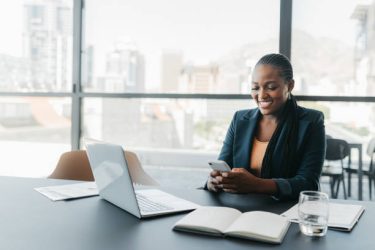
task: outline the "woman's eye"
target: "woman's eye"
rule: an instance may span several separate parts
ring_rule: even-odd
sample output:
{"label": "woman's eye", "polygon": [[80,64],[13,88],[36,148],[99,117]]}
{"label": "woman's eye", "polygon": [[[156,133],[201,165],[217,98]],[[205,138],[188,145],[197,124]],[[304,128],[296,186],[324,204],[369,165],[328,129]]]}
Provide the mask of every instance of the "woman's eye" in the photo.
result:
{"label": "woman's eye", "polygon": [[268,90],[274,90],[278,87],[272,86],[267,87]]}

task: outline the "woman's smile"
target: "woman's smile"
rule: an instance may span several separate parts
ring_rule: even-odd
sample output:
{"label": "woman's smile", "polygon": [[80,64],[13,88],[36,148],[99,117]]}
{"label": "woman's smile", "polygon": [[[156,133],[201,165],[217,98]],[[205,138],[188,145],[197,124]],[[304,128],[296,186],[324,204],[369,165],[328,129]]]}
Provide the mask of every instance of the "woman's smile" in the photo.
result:
{"label": "woman's smile", "polygon": [[258,104],[259,108],[265,109],[269,108],[272,104],[272,100],[265,100],[261,101],[258,101]]}

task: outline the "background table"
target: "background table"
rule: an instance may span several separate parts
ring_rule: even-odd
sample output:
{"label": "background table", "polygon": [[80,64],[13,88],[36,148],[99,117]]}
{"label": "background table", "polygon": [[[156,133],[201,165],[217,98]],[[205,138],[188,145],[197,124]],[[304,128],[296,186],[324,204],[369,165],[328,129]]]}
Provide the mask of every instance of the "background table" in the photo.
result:
{"label": "background table", "polygon": [[[362,143],[358,143],[352,142],[350,143],[348,143],[351,150],[354,149],[358,150],[358,174],[358,198],[359,200],[363,200],[363,169],[362,162],[363,164],[362,155]],[[348,182],[348,195],[350,198],[351,194],[351,181]],[[350,166],[352,164],[351,153],[352,152],[350,151],[349,158],[349,162]],[[348,173],[348,175],[351,176],[351,173]],[[349,176],[349,178],[350,181],[350,177]]]}
{"label": "background table", "polygon": [[[5,177],[0,177],[0,248],[8,250],[15,249],[19,250],[64,249],[95,250],[126,249],[137,250],[200,249],[211,250],[230,249],[315,249],[337,249],[341,250],[350,249],[375,249],[375,244],[373,240],[373,228],[375,228],[375,204],[368,202],[351,202],[366,205],[366,210],[358,224],[351,233],[341,232],[329,230],[327,236],[319,239],[307,237],[301,234],[297,224],[292,224],[281,245],[274,245],[242,239],[213,237],[173,231],[172,226],[185,215],[185,213],[144,220],[140,220],[117,207],[97,197],[88,198],[66,201],[53,202],[32,189],[35,187],[73,183],[68,181]],[[167,191],[203,205],[229,206],[237,208],[242,211],[263,210],[280,213],[292,206],[295,202],[279,202],[267,196],[258,195],[215,194],[202,190],[167,189]]]}

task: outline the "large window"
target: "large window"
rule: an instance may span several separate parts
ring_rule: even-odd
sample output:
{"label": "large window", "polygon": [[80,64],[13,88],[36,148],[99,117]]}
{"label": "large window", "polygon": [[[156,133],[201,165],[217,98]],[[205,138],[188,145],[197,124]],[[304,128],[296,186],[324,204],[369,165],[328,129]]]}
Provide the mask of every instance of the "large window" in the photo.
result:
{"label": "large window", "polygon": [[[327,133],[337,137],[366,144],[375,132],[374,122],[375,66],[375,1],[350,0],[346,1],[301,0],[293,1],[293,9],[288,8],[292,0],[267,0],[263,1],[233,0],[108,0],[14,0],[0,6],[0,55],[0,146],[4,155],[0,161],[0,174],[24,176],[46,176],[53,170],[60,154],[68,149],[78,149],[83,136],[118,143],[138,153],[147,170],[163,183],[171,184],[177,180],[195,186],[202,183],[207,175],[206,160],[216,158],[230,121],[236,110],[255,107],[250,97],[249,79],[255,63],[263,54],[280,51],[291,57],[295,72],[295,94],[303,99],[299,104],[325,112]],[[29,162],[39,162],[31,166]]]}
{"label": "large window", "polygon": [[89,0],[85,4],[85,20],[83,65],[83,86],[85,91],[103,92],[204,93],[248,93],[248,78],[255,62],[263,53],[278,52],[279,6],[279,1],[274,0],[258,1],[238,0],[234,2],[227,0],[160,0],[156,1],[142,0],[111,0],[107,1]]}

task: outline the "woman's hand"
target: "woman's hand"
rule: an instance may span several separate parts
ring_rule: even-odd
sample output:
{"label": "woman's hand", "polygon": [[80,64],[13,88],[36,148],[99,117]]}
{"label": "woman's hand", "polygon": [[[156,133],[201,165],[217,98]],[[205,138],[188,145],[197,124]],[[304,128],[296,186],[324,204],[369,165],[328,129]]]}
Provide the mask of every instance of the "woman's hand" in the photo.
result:
{"label": "woman's hand", "polygon": [[229,172],[224,172],[219,176],[215,178],[218,181],[217,186],[221,188],[226,192],[237,193],[258,193],[274,195],[278,192],[277,186],[275,181],[271,179],[265,179],[257,177],[252,174],[243,168],[234,168]]}
{"label": "woman's hand", "polygon": [[220,186],[217,179],[215,178],[220,177],[221,177],[221,173],[218,171],[215,170],[210,173],[210,176],[208,180],[207,185],[208,190],[216,192],[220,191],[222,189],[221,184]]}
{"label": "woman's hand", "polygon": [[250,193],[257,192],[259,188],[260,179],[249,172],[243,168],[234,168],[229,172],[224,172],[219,176],[215,178],[217,182],[217,186],[222,188],[225,192],[238,193]]}
{"label": "woman's hand", "polygon": [[274,195],[278,193],[276,182],[271,179],[263,179],[255,176],[243,168],[234,168],[229,172],[225,172],[213,171],[210,173],[210,177],[207,183],[207,186],[210,191],[218,192],[218,191],[222,190],[226,192],[237,193],[260,193]]}

